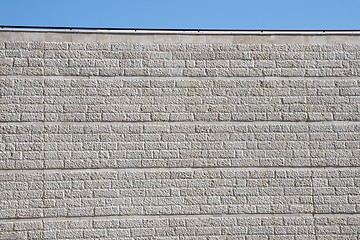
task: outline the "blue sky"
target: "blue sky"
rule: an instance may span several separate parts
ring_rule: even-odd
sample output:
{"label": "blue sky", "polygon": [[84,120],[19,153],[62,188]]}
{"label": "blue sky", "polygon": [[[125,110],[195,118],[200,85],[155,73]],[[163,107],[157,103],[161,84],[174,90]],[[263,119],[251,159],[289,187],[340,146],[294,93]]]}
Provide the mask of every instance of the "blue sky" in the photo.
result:
{"label": "blue sky", "polygon": [[167,29],[234,29],[243,30],[248,29],[267,30],[360,30],[360,0],[224,0],[90,0],[3,0],[1,4],[0,25],[21,26],[81,27],[108,28],[144,28]]}

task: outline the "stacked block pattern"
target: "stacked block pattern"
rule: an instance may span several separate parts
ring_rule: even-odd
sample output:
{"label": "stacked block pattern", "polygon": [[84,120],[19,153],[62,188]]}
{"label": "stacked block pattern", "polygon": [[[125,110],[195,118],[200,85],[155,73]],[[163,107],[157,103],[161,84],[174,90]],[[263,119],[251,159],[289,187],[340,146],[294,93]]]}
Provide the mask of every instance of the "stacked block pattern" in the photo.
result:
{"label": "stacked block pattern", "polygon": [[0,71],[1,75],[74,76],[170,76],[186,76],[195,77],[206,76],[210,77],[221,76],[229,77],[236,76],[288,76],[292,77],[301,76],[313,77],[320,76],[359,76],[360,57],[359,53],[360,47],[356,44],[229,44],[158,44],[118,43],[30,42],[1,42],[0,47],[0,54],[2,58]]}
{"label": "stacked block pattern", "polygon": [[260,217],[256,216],[238,217],[234,216],[230,217],[207,217],[195,218],[190,216],[185,218],[169,218],[117,219],[98,219],[94,220],[90,219],[79,220],[75,219],[67,220],[45,220],[43,221],[35,220],[31,222],[13,222],[1,224],[5,239],[20,239],[24,238],[37,239],[147,239],[166,239],[175,240],[179,239],[190,240],[200,239],[201,240],[213,239],[246,240],[250,239],[253,240],[282,240],[286,239],[297,240],[307,240],[348,239],[357,240],[359,233],[359,218],[353,217],[317,217],[315,218],[303,216],[295,217],[283,217],[279,216],[273,217]]}
{"label": "stacked block pattern", "polygon": [[0,239],[228,239],[259,240],[360,239],[360,80],[359,76],[360,46],[355,44],[276,44],[142,43],[38,42],[32,41],[12,42],[5,38],[0,45]]}
{"label": "stacked block pattern", "polygon": [[232,169],[192,169],[170,170],[157,169],[159,170],[136,170],[106,171],[96,170],[63,172],[55,173],[18,173],[8,174],[1,176],[9,182],[1,184],[3,189],[4,201],[1,206],[1,218],[61,217],[122,216],[186,215],[235,214],[244,213],[248,214],[309,213],[357,213],[360,209],[360,200],[358,192],[360,177],[360,170],[341,169],[337,171],[331,170],[324,171],[318,170],[285,170],[251,169],[246,170]]}
{"label": "stacked block pattern", "polygon": [[325,78],[277,78],[273,77],[265,78],[204,78],[123,78],[119,77],[101,78],[57,77],[53,78],[47,77],[22,78],[16,77],[0,77],[1,92],[4,103],[0,108],[4,114],[0,120],[5,121],[72,121],[91,122],[95,121],[104,122],[163,121],[167,122],[192,121],[297,121],[360,121],[359,106],[360,85],[359,78]]}
{"label": "stacked block pattern", "polygon": [[354,122],[343,123],[339,122],[305,123],[258,122],[240,123],[210,123],[206,122],[198,123],[143,123],[93,123],[88,125],[84,123],[55,123],[43,125],[29,123],[25,125],[17,124],[12,124],[3,125],[0,129],[2,133],[0,163],[2,169],[14,170],[51,169],[61,169],[131,168],[182,167],[186,168],[219,167],[359,167],[360,147],[360,127],[358,123]]}

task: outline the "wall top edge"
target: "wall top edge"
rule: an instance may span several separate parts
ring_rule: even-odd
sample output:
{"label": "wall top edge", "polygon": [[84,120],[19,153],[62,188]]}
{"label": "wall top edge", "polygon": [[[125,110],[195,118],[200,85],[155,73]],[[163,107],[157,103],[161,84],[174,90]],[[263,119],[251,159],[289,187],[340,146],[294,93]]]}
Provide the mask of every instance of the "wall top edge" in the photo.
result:
{"label": "wall top edge", "polygon": [[0,41],[61,42],[73,42],[80,43],[84,42],[107,43],[113,42],[118,43],[161,44],[223,44],[339,44],[360,44],[360,31],[267,31],[263,30],[257,31],[226,31],[204,30],[172,30],[116,29],[74,29],[16,28],[8,28],[0,26]]}
{"label": "wall top edge", "polygon": [[78,28],[56,27],[16,27],[0,26],[0,31],[19,32],[33,32],[66,33],[78,33],[119,34],[138,34],[161,35],[165,34],[178,35],[360,35],[360,30],[229,30],[207,29],[139,29],[115,28]]}

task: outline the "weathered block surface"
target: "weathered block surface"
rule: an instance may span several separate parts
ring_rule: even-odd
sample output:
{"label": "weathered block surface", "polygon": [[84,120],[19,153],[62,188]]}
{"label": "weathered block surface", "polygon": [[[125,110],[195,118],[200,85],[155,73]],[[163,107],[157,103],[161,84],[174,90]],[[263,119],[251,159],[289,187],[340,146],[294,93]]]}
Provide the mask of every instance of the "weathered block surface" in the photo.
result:
{"label": "weathered block surface", "polygon": [[286,35],[123,34],[26,32],[0,32],[0,239],[194,239],[293,240],[360,239],[360,37],[356,35]]}
{"label": "weathered block surface", "polygon": [[17,77],[0,77],[1,88],[0,93],[2,95],[0,109],[2,113],[0,121],[102,121],[106,122],[121,121],[261,121],[360,121],[359,107],[360,103],[360,78],[296,78],[276,77],[254,78],[190,78],[102,77],[95,78],[91,77]]}
{"label": "weathered block surface", "polygon": [[133,216],[174,215],[196,215],[253,213],[257,214],[304,213],[356,213],[360,211],[360,170],[354,169],[321,170],[301,169],[292,170],[276,169],[237,169],[226,168],[222,169],[179,169],[167,170],[161,169],[137,170],[95,170],[79,171],[43,172],[39,171],[22,173],[13,172],[0,175],[1,179],[0,185],[4,195],[0,213],[0,219],[13,218],[50,217],[120,216],[127,215]]}
{"label": "weathered block surface", "polygon": [[1,169],[42,169],[121,168],[128,167],[135,168],[164,167],[272,167],[281,166],[291,167],[312,166],[317,167],[322,166],[326,167],[347,166],[360,167],[360,123],[354,122],[345,123],[341,122],[307,123],[256,122],[252,123],[197,123],[111,123],[101,124],[97,123],[89,124],[84,123],[42,124],[0,124],[1,137],[0,142],[1,151],[0,160]]}
{"label": "weathered block surface", "polygon": [[214,43],[180,44],[143,43],[113,43],[59,42],[17,42],[5,41],[0,46],[0,54],[2,58],[0,68],[0,75],[73,76],[189,76],[194,77],[207,76],[211,77],[254,76],[288,76],[292,77],[307,76],[311,77],[322,76],[333,76],[337,77],[354,76],[360,76],[359,65],[359,55],[360,45],[354,44],[231,44]]}
{"label": "weathered block surface", "polygon": [[89,219],[80,220],[76,219],[66,220],[58,220],[54,219],[41,221],[35,220],[30,222],[24,221],[0,223],[2,231],[1,236],[5,239],[120,239],[169,239],[173,240],[184,239],[188,240],[193,239],[199,239],[203,240],[212,239],[232,239],[236,240],[261,239],[269,239],[314,240],[318,239],[323,240],[334,240],[343,239],[358,240],[360,225],[360,221],[359,217],[355,216],[346,217],[342,216],[333,216],[319,217],[301,216],[297,217],[289,216],[273,216],[263,217],[259,216],[205,217],[198,218],[190,216],[186,218],[169,218],[119,219],[113,218],[107,219],[101,218],[93,220]]}

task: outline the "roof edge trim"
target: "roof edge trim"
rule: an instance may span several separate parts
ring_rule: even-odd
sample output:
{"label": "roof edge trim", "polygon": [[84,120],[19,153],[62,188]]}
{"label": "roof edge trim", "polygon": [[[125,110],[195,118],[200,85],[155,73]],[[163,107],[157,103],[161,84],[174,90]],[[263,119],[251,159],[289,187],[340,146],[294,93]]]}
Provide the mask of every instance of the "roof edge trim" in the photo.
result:
{"label": "roof edge trim", "polygon": [[19,31],[26,32],[53,32],[76,33],[108,33],[143,34],[169,34],[202,35],[360,35],[360,30],[251,30],[243,29],[245,30],[217,29],[158,29],[136,28],[100,28],[78,27],[54,27],[32,26],[4,26],[0,25],[0,31],[10,31],[15,32]]}

